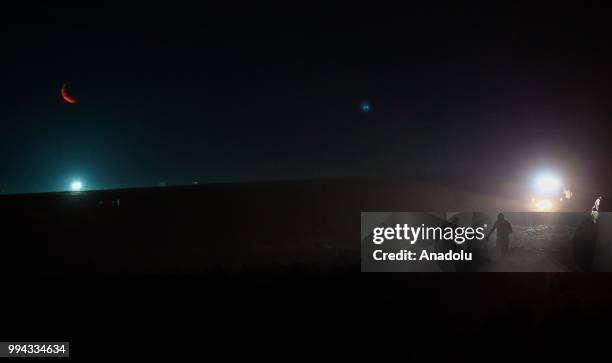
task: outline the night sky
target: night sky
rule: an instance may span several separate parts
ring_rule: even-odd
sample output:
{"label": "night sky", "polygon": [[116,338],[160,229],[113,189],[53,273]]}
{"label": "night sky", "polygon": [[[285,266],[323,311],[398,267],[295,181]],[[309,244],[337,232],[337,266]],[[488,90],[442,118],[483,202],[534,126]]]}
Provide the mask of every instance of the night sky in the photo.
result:
{"label": "night sky", "polygon": [[[436,179],[447,183],[476,180],[486,174],[507,180],[540,165],[554,166],[575,178],[609,184],[611,93],[612,42],[608,14],[600,9],[495,7],[445,7],[386,9],[322,9],[178,8],[166,7],[46,8],[15,9],[2,5],[1,39],[3,84],[0,100],[0,191],[7,193],[66,190],[73,179],[81,179],[87,188],[113,188],[178,184],[356,177]],[[73,106],[61,100],[60,89],[63,83],[78,103]]]}

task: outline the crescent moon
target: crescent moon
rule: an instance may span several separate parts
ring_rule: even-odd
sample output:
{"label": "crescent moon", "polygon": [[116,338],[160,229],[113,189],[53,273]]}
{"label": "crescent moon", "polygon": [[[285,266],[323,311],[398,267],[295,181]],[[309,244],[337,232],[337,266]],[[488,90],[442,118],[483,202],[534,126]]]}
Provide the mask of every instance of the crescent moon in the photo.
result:
{"label": "crescent moon", "polygon": [[77,103],[76,99],[73,98],[69,96],[67,91],[66,88],[67,84],[64,83],[61,87],[61,92],[60,90],[61,96],[65,102],[72,104],[73,104]]}

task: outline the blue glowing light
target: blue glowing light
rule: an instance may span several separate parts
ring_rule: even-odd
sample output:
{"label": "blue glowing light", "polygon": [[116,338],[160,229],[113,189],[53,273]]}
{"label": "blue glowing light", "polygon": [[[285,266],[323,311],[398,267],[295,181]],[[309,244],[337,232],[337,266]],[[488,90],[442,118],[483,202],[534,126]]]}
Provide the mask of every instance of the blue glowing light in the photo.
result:
{"label": "blue glowing light", "polygon": [[83,187],[82,182],[78,181],[73,181],[70,186],[70,187],[72,191],[81,191]]}
{"label": "blue glowing light", "polygon": [[372,105],[367,101],[362,101],[360,104],[360,108],[361,112],[365,112],[365,113],[373,111],[372,110]]}

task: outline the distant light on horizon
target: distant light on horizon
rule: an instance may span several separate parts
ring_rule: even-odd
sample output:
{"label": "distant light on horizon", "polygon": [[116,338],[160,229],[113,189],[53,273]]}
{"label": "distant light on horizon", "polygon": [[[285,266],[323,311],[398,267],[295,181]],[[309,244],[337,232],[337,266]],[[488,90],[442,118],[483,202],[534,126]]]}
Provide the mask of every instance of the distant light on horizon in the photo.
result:
{"label": "distant light on horizon", "polygon": [[70,186],[70,189],[73,191],[81,191],[83,187],[83,186],[82,182],[77,180],[78,181],[73,181]]}
{"label": "distant light on horizon", "polygon": [[540,200],[535,204],[537,211],[543,212],[547,212],[552,210],[553,206],[552,202],[549,200]]}

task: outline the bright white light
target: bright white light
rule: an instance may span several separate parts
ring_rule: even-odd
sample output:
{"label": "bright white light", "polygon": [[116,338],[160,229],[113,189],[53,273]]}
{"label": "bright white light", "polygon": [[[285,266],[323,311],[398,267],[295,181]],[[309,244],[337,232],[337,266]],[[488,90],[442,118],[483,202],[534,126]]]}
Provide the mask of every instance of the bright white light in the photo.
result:
{"label": "bright white light", "polygon": [[536,183],[539,189],[547,191],[553,191],[559,189],[561,185],[561,181],[559,179],[552,176],[542,176],[536,180]]}
{"label": "bright white light", "polygon": [[537,210],[543,212],[550,211],[552,208],[552,202],[549,200],[539,200],[535,205]]}
{"label": "bright white light", "polygon": [[70,186],[71,190],[74,191],[80,191],[82,188],[82,183],[79,181],[73,181]]}

